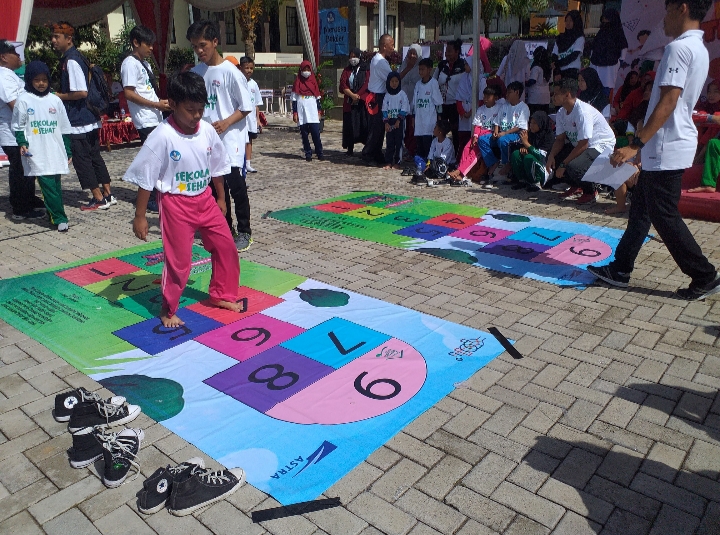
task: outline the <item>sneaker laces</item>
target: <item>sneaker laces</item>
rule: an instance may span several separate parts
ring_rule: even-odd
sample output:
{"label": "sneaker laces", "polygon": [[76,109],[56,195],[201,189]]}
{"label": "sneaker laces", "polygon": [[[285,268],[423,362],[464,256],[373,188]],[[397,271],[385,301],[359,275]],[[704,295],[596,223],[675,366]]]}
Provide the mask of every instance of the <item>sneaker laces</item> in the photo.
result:
{"label": "sneaker laces", "polygon": [[101,396],[96,393],[91,392],[81,387],[77,389],[79,392],[83,402],[98,402],[102,401]]}
{"label": "sneaker laces", "polygon": [[189,467],[193,467],[190,472],[190,476],[206,471],[196,464],[184,462],[176,466],[168,466],[168,470],[171,474],[176,475],[180,474],[183,471]]}
{"label": "sneaker laces", "polygon": [[216,485],[232,481],[228,474],[225,470],[211,471],[206,469],[204,470],[200,470],[196,472],[199,478],[204,482]]}
{"label": "sneaker laces", "polygon": [[120,432],[106,432],[104,428],[96,427],[95,432],[96,439],[100,442],[103,448],[110,452],[114,463],[118,460],[126,460],[131,466],[135,468],[135,473],[132,478],[124,480],[123,484],[136,479],[140,472],[140,467],[139,463],[135,462],[136,454],[132,450],[137,439],[129,436],[120,436]]}
{"label": "sneaker laces", "polygon": [[107,423],[109,426],[109,419],[117,415],[118,416],[123,416],[126,410],[125,407],[125,403],[119,404],[115,404],[108,401],[104,401],[100,400],[96,405],[101,416],[105,417]]}

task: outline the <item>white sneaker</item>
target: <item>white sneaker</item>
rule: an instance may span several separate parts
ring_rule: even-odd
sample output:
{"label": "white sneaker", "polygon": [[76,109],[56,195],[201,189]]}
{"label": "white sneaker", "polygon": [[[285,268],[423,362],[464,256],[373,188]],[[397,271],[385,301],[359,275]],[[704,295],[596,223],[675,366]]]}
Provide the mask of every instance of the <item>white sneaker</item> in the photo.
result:
{"label": "white sneaker", "polygon": [[249,165],[250,164],[246,165],[246,171],[250,173],[257,173],[257,170],[252,167],[253,166]]}
{"label": "white sneaker", "polygon": [[69,227],[68,228],[68,223],[64,222],[59,224],[58,225],[58,229],[57,227],[58,232],[67,232]]}

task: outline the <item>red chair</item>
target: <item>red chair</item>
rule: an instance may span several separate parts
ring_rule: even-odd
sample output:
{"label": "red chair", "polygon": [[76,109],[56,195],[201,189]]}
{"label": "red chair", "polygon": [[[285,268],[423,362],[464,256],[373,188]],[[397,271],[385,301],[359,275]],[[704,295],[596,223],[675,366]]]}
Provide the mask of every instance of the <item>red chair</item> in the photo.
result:
{"label": "red chair", "polygon": [[720,222],[720,191],[717,190],[713,193],[688,193],[689,189],[695,188],[700,186],[703,169],[703,165],[695,165],[686,171],[683,176],[681,190],[682,188],[681,197],[678,206],[680,213],[684,217],[716,222]]}

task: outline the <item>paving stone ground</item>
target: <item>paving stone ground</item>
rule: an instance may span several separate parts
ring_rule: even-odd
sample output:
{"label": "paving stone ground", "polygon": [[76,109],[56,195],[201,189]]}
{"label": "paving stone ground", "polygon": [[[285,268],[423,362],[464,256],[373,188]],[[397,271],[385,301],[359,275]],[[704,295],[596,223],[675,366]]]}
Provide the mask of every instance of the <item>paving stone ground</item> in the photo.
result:
{"label": "paving stone ground", "polygon": [[[185,518],[174,518],[164,511],[151,516],[138,514],[134,499],[143,477],[112,491],[103,487],[95,468],[71,470],[65,456],[71,437],[50,415],[54,394],[81,385],[93,389],[100,387],[38,343],[0,321],[0,534],[213,534],[334,535],[529,534],[716,535],[720,533],[720,300],[687,304],[672,298],[672,291],[688,282],[658,240],[644,245],[628,291],[595,286],[579,291],[496,273],[432,257],[261,218],[265,212],[356,190],[379,190],[623,229],[626,219],[601,214],[608,202],[581,208],[558,202],[557,194],[450,188],[411,187],[399,173],[366,168],[342,156],[338,123],[328,122],[323,138],[329,163],[302,161],[298,134],[283,129],[269,130],[257,142],[253,163],[261,172],[249,177],[254,245],[243,257],[477,328],[498,327],[506,336],[516,339],[522,361],[503,354],[439,402],[325,493],[341,498],[344,507],[253,525],[249,512],[279,504],[248,484],[227,500]],[[118,181],[138,149],[130,147],[104,154],[120,204],[105,212],[81,213],[78,206],[87,200],[74,175],[63,178],[71,230],[64,236],[39,223],[0,219],[0,277],[7,278],[137,244],[131,230],[134,189]],[[139,457],[145,477],[163,463],[180,462],[198,453],[195,448],[144,415],[133,424],[145,428],[146,441]],[[720,225],[697,221],[687,221],[698,242],[716,265],[720,265]],[[7,169],[0,172],[0,212],[8,213]],[[152,240],[160,238],[156,216],[150,216]]]}

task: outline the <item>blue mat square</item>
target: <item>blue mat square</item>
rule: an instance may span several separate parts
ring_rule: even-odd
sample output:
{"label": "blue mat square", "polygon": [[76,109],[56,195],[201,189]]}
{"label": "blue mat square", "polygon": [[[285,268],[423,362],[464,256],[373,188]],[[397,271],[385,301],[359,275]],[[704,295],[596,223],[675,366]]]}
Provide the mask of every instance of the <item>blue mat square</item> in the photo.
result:
{"label": "blue mat square", "polygon": [[458,229],[421,223],[409,227],[403,228],[394,232],[396,234],[418,239],[421,239],[431,241],[444,237],[456,231]]}
{"label": "blue mat square", "polygon": [[572,233],[565,232],[543,228],[533,227],[527,227],[508,237],[509,239],[553,247],[573,236]]}

